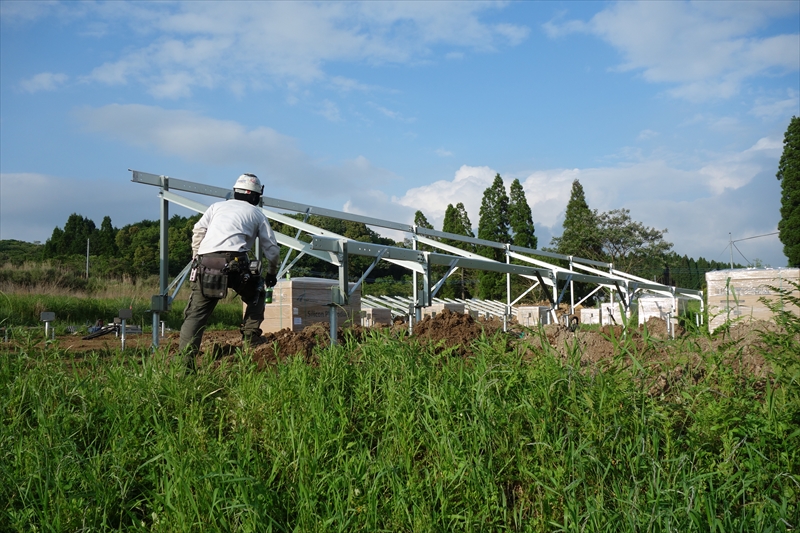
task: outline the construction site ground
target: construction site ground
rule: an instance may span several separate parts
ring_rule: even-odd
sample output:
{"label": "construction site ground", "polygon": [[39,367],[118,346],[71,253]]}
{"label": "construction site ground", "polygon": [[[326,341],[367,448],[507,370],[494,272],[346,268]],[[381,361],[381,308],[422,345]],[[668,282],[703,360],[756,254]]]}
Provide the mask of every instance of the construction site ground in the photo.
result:
{"label": "construction site ground", "polygon": [[[551,349],[561,358],[588,370],[602,368],[610,364],[626,364],[627,353],[636,355],[636,362],[628,359],[627,363],[648,366],[658,365],[668,374],[680,374],[693,366],[692,359],[708,353],[720,354],[722,364],[730,365],[734,370],[758,379],[769,377],[771,369],[763,354],[768,350],[762,339],[762,331],[775,331],[777,326],[770,322],[743,323],[731,327],[726,333],[714,335],[688,335],[677,326],[675,339],[669,339],[666,321],[651,317],[644,325],[624,331],[621,326],[579,326],[575,332],[562,325],[547,325],[540,328],[525,328],[513,323],[503,333],[503,322],[498,319],[476,319],[467,314],[445,311],[434,317],[427,317],[415,325],[413,335],[409,337],[407,324],[403,322],[376,328],[355,327],[338,330],[338,342],[357,346],[366,336],[376,332],[409,342],[416,342],[438,353],[445,351],[452,357],[473,357],[475,352],[475,342],[484,337],[503,336],[508,348],[533,361],[546,349]],[[309,364],[314,364],[316,351],[330,346],[329,324],[320,323],[296,332],[287,329],[265,334],[268,343],[250,348],[247,353],[261,369],[287,358],[301,355]],[[202,367],[236,355],[242,351],[241,334],[237,331],[207,331],[204,336],[198,364]],[[121,348],[120,339],[111,334],[86,341],[75,335],[57,337],[58,348],[77,354],[89,351],[115,351]],[[145,334],[126,336],[126,349],[151,348],[153,336]],[[177,351],[178,339],[177,332],[170,332],[158,341],[164,353],[173,356]]]}

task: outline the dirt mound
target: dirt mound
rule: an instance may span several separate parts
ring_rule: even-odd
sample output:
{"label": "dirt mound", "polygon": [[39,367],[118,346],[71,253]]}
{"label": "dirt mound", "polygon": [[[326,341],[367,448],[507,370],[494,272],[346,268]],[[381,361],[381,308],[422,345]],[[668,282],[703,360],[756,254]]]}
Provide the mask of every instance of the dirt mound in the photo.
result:
{"label": "dirt mound", "polygon": [[743,372],[761,378],[766,377],[771,371],[771,367],[764,357],[764,353],[769,351],[769,347],[762,337],[763,333],[781,333],[782,329],[774,323],[763,321],[754,321],[738,323],[710,338],[704,337],[697,340],[697,346],[706,351],[714,351],[720,353],[729,353],[734,355],[726,360],[725,364],[730,364],[734,371]]}
{"label": "dirt mound", "polygon": [[[330,344],[329,325],[321,323],[312,325],[296,332],[286,328],[279,331],[265,334],[266,343],[250,347],[253,354],[253,360],[261,367],[273,364],[288,357],[299,355],[309,362],[313,362],[313,351],[316,346],[325,346]],[[201,346],[202,358],[210,360],[216,360],[234,355],[242,349],[242,341],[240,332],[222,331],[205,332]]]}
{"label": "dirt mound", "polygon": [[[772,370],[764,355],[769,350],[760,332],[779,332],[778,326],[770,322],[741,323],[713,336],[695,335],[687,336],[681,328],[676,327],[676,340],[669,340],[666,321],[651,317],[642,327],[625,330],[619,325],[599,327],[583,326],[574,331],[562,325],[547,325],[541,328],[527,328],[514,324],[509,329],[510,345],[534,358],[543,350],[551,350],[565,362],[591,368],[621,363],[631,365],[658,365],[662,372],[662,382],[647,385],[663,391],[671,379],[691,370],[699,353],[720,354],[720,365],[727,365],[735,371],[761,378],[767,377]],[[447,350],[455,356],[469,357],[473,355],[473,343],[483,335],[491,336],[503,330],[502,319],[476,319],[469,315],[445,310],[432,317],[427,317],[415,325],[413,339],[422,343],[429,343],[437,353]],[[321,322],[296,332],[288,329],[265,334],[267,343],[251,348],[253,360],[262,368],[298,354],[310,364],[316,364],[315,348],[330,345],[329,325]],[[204,334],[199,365],[203,365],[242,353],[242,340],[239,331],[209,331]],[[91,340],[83,340],[75,336],[59,337],[58,346],[71,352],[79,353],[94,350],[112,351],[120,348],[120,339],[109,335]],[[357,326],[337,331],[338,343],[360,342],[372,329]],[[126,348],[149,348],[153,338],[148,335],[131,335],[126,340]],[[178,333],[172,332],[158,343],[170,354],[177,353]],[[407,323],[398,322],[380,329],[396,336],[406,335]],[[629,357],[631,353],[636,354],[636,361]]]}
{"label": "dirt mound", "polygon": [[602,330],[572,331],[568,328],[557,324],[543,326],[541,331],[530,331],[526,336],[526,340],[533,351],[553,349],[564,361],[579,354],[580,365],[584,366],[612,359],[615,353],[615,344],[612,339],[621,339],[623,331],[621,326],[605,326]]}
{"label": "dirt mound", "polygon": [[[768,349],[759,332],[777,330],[777,326],[771,323],[740,324],[731,328],[729,334],[707,337],[701,335],[689,337],[683,328],[675,326],[675,341],[666,342],[670,339],[665,321],[652,316],[646,324],[635,329],[624,330],[621,325],[605,326],[599,329],[579,329],[574,332],[562,325],[545,325],[541,331],[529,330],[526,339],[532,351],[552,349],[564,360],[579,357],[578,361],[581,366],[604,365],[614,362],[632,365],[654,365],[671,364],[674,355],[684,358],[687,366],[695,365],[698,351],[720,353],[720,364],[730,365],[734,371],[761,378],[766,377],[772,369],[763,356]],[[626,353],[637,353],[637,360],[633,361]]]}
{"label": "dirt mound", "polygon": [[437,346],[439,350],[452,349],[454,354],[463,356],[471,353],[468,346],[483,334],[492,335],[502,328],[502,322],[496,319],[474,319],[470,314],[457,313],[446,309],[432,317],[428,316],[413,327],[414,335],[423,342],[427,341]]}
{"label": "dirt mound", "polygon": [[[649,334],[654,337],[660,339],[665,339],[669,338],[668,324],[665,320],[655,317],[650,317],[644,324]],[[675,330],[675,336],[678,337],[682,336],[686,332],[679,326],[674,324]]]}

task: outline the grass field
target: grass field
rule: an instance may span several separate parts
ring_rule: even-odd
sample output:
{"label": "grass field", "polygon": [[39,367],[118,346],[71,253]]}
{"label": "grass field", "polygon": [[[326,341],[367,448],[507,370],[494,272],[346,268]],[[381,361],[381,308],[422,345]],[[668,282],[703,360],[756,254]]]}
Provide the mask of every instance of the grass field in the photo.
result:
{"label": "grass field", "polygon": [[[152,316],[150,312],[150,299],[134,294],[110,298],[77,296],[65,294],[7,294],[0,292],[0,327],[15,328],[19,327],[26,328],[41,326],[40,317],[42,311],[50,311],[56,314],[54,328],[57,334],[63,334],[68,326],[83,328],[92,325],[100,318],[105,323],[111,323],[121,309],[131,309],[133,318],[127,323],[142,326],[146,330],[152,329]],[[209,329],[229,329],[239,327],[242,315],[242,304],[240,298],[234,298],[232,291],[230,296],[220,302],[209,320]],[[161,318],[169,328],[178,329],[182,323],[187,294],[184,298],[175,300],[170,311],[162,314]]]}
{"label": "grass field", "polygon": [[[654,371],[629,363],[641,354],[627,352],[604,368],[580,368],[577,355],[564,360],[545,348],[531,356],[502,335],[476,340],[473,357],[462,358],[386,334],[317,351],[314,364],[295,357],[260,372],[245,354],[187,377],[165,353],[104,351],[76,354],[30,341],[5,351],[0,369],[0,531],[496,531],[723,532],[796,531],[800,523],[800,390],[796,343],[791,333],[772,333],[767,356],[776,371],[769,381],[738,373],[715,352],[697,353],[700,362],[672,384],[667,394],[651,396],[643,385]],[[690,354],[681,352],[667,365],[680,365]]]}

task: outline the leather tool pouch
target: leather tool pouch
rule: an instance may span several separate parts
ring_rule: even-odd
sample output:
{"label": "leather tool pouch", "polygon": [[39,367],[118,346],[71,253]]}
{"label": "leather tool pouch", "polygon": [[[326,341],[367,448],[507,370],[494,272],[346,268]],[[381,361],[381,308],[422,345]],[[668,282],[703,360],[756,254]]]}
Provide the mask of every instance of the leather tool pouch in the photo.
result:
{"label": "leather tool pouch", "polygon": [[200,276],[200,284],[201,294],[207,298],[223,298],[227,295],[228,277],[226,270],[227,264],[227,259],[225,256],[216,254],[208,254],[200,258],[199,272]]}

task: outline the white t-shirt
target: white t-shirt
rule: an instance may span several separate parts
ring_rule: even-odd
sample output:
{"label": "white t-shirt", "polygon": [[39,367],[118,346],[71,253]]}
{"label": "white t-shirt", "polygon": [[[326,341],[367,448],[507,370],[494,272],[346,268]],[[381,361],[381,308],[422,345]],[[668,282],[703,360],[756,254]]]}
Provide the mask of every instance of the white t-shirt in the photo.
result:
{"label": "white t-shirt", "polygon": [[193,228],[192,248],[194,256],[217,252],[247,252],[252,250],[256,236],[260,239],[262,258],[268,262],[267,272],[271,274],[277,273],[280,249],[267,218],[261,209],[244,201],[233,199],[212,204]]}

